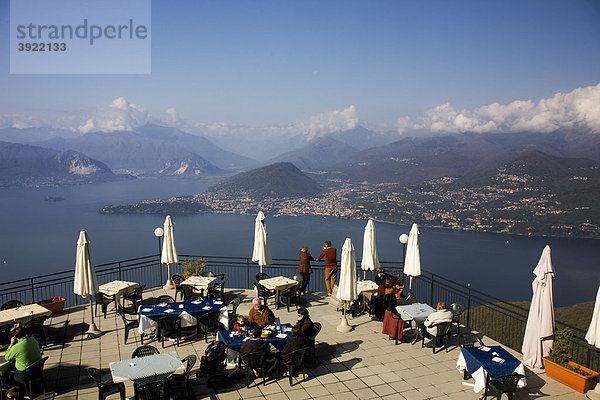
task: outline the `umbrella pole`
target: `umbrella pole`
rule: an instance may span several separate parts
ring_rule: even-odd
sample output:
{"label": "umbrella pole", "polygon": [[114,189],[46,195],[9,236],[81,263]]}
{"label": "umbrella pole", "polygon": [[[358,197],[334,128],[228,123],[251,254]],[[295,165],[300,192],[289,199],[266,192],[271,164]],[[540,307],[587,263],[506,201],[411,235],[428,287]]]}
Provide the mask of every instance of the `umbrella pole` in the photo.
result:
{"label": "umbrella pole", "polygon": [[363,270],[363,280],[366,280],[366,270]]}
{"label": "umbrella pole", "polygon": [[409,292],[410,294],[412,290],[412,286],[413,276],[410,276],[409,285]]}
{"label": "umbrella pole", "polygon": [[95,338],[101,335],[102,332],[97,329],[94,320],[94,313],[92,299],[91,294],[90,297],[90,303],[91,323],[88,330],[86,334],[89,340],[90,339]]}
{"label": "umbrella pole", "polygon": [[170,265],[169,263],[167,264],[168,268],[168,273],[167,280],[164,286],[163,285],[163,289],[168,290],[173,288],[172,282],[171,279],[170,269]]}
{"label": "umbrella pole", "polygon": [[340,332],[347,333],[353,330],[354,329],[353,327],[349,325],[347,318],[346,311],[346,301],[344,301],[343,308],[343,317],[336,329]]}

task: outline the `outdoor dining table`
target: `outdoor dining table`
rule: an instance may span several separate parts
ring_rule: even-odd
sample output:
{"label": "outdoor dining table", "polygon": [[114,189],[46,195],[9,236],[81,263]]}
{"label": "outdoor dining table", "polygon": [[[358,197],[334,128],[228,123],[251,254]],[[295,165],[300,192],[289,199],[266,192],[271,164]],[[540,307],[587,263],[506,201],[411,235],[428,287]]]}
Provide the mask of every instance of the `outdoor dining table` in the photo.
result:
{"label": "outdoor dining table", "polygon": [[115,280],[99,286],[99,292],[109,296],[115,296],[115,300],[116,304],[120,304],[120,300],[122,295],[126,295],[131,293],[138,287],[138,283],[118,280]]}
{"label": "outdoor dining table", "polygon": [[220,311],[219,322],[227,327],[228,325],[228,314],[226,306],[223,301],[216,299],[200,300],[180,302],[165,303],[161,303],[150,305],[141,305],[138,310],[139,322],[139,333],[143,334],[145,330],[152,328],[157,324],[158,319],[165,316],[174,315],[182,316],[182,326],[189,326],[196,322],[191,321],[190,317],[196,318],[211,311]]}
{"label": "outdoor dining table", "polygon": [[[475,383],[473,389],[477,393],[486,388],[488,377],[493,378],[514,373],[524,375],[524,367],[521,361],[520,361],[501,346],[482,346],[478,347],[462,347],[456,366],[459,371],[464,374],[465,371],[474,378]],[[521,387],[526,387],[526,378],[521,378],[516,386]]]}
{"label": "outdoor dining table", "polygon": [[40,305],[36,304],[30,304],[28,305],[24,305],[16,308],[0,311],[0,325],[14,324],[17,323],[23,324],[29,321],[34,318],[41,316],[48,316],[52,314],[52,312],[46,308]]}
{"label": "outdoor dining table", "polygon": [[414,344],[420,339],[422,339],[422,334],[419,327],[422,326],[429,315],[435,312],[433,308],[427,304],[423,303],[412,303],[414,304],[397,306],[396,309],[397,312],[405,322],[409,322],[414,331],[414,338],[412,342]]}
{"label": "outdoor dining table", "polygon": [[[242,336],[239,335],[237,330],[220,330],[217,334],[217,340],[225,343],[228,349],[227,354],[227,361],[231,366],[236,360],[243,342],[250,339],[252,330],[242,331]],[[271,335],[265,338],[266,340],[279,350],[282,350],[285,346],[287,342],[291,337],[292,324],[281,324],[281,332],[277,333],[275,326],[267,326],[264,328],[272,331]]]}
{"label": "outdoor dining table", "polygon": [[197,291],[201,292],[204,297],[205,291],[207,291],[214,286],[217,278],[215,277],[192,276],[187,279],[180,284],[185,285],[191,286]]}
{"label": "outdoor dining table", "polygon": [[129,380],[139,384],[162,381],[167,380],[174,372],[183,372],[185,368],[177,353],[173,352],[152,355],[143,357],[111,362],[109,366],[114,383],[124,382]]}
{"label": "outdoor dining table", "polygon": [[299,282],[293,279],[281,276],[276,276],[278,277],[273,277],[261,280],[258,283],[270,290],[275,290],[275,304],[278,304],[279,300],[280,293],[293,286],[298,284]]}

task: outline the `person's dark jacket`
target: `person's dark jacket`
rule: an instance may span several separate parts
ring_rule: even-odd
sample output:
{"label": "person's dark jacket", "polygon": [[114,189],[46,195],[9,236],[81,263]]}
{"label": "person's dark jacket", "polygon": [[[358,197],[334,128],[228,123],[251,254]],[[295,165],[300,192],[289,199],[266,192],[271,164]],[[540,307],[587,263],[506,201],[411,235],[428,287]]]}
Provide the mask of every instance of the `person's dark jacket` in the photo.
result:
{"label": "person's dark jacket", "polygon": [[387,273],[385,273],[380,277],[378,274],[374,279],[375,283],[378,285],[383,286],[385,282],[386,277],[392,278],[394,286],[396,283],[396,278],[391,275]]}
{"label": "person's dark jacket", "polygon": [[241,346],[239,352],[242,357],[245,357],[252,353],[259,352],[263,352],[268,353],[271,351],[271,347],[267,340],[262,338],[251,338],[251,339],[244,341]]}
{"label": "person's dark jacket", "polygon": [[308,337],[313,336],[315,330],[313,322],[311,321],[309,317],[303,317],[302,319],[298,321],[296,325],[300,328],[300,335],[298,336]]}
{"label": "person's dark jacket", "polygon": [[304,253],[302,251],[299,255],[300,264],[298,268],[298,272],[301,273],[312,273],[312,269],[311,266],[310,261],[314,260],[310,253]]}

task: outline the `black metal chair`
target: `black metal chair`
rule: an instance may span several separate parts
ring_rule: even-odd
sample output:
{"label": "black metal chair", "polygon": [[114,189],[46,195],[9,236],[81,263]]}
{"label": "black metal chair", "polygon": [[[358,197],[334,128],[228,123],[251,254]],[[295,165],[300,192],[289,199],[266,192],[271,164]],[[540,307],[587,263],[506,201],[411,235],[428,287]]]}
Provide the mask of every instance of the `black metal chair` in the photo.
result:
{"label": "black metal chair", "polygon": [[160,352],[156,347],[149,345],[144,345],[136,348],[132,353],[131,358],[138,358],[153,355],[160,354]]}
{"label": "black metal chair", "polygon": [[247,387],[250,387],[250,377],[253,370],[260,371],[263,381],[263,385],[266,385],[266,374],[265,361],[266,352],[256,352],[246,355],[245,357],[239,356],[239,370],[242,366],[245,370]]}
{"label": "black metal chair", "polygon": [[[298,291],[302,284],[304,279],[302,275],[297,275],[293,276],[293,279],[298,282]],[[299,292],[298,295],[301,295]]]}
{"label": "black metal chair", "polygon": [[103,400],[108,396],[114,394],[119,393],[121,400],[126,400],[126,391],[125,387],[124,382],[114,383],[110,370],[103,370],[91,367],[87,369],[89,375],[94,381],[98,388],[99,392],[98,399]]}
{"label": "black metal chair", "polygon": [[267,274],[262,272],[260,272],[256,274],[255,279],[256,277],[256,282],[259,282],[261,280],[270,278],[271,277]]}
{"label": "black metal chair", "polygon": [[318,322],[313,322],[314,328],[314,334],[311,336],[307,336],[307,341],[310,347],[310,351],[314,362],[316,359],[316,337],[320,332],[322,328],[322,324]]}
{"label": "black metal chair", "polygon": [[476,334],[469,332],[465,332],[458,335],[458,343],[460,348],[467,347],[484,346],[484,344],[482,340]]}
{"label": "black metal chair", "polygon": [[182,363],[186,363],[186,366],[184,374],[176,374],[172,375],[169,379],[169,387],[172,388],[174,383],[182,383],[185,385],[187,397],[189,399],[193,398],[193,395],[191,386],[190,377],[191,371],[195,364],[197,360],[197,356],[193,354],[187,356],[182,359]]}
{"label": "black metal chair", "polygon": [[189,301],[202,300],[203,298],[202,294],[200,293],[194,292],[193,287],[189,285],[180,285],[182,286],[182,290],[183,296],[184,301]]}
{"label": "black metal chair", "polygon": [[5,310],[12,309],[20,307],[24,305],[24,303],[19,300],[9,300],[2,304],[1,309],[1,310]]}
{"label": "black metal chair", "polygon": [[[444,322],[438,324],[432,325],[430,328],[437,327],[437,331],[436,335],[430,335],[431,337],[432,350],[435,355],[435,349],[437,344],[437,340],[440,339],[443,341],[446,352],[448,351],[448,333],[452,326],[452,322]],[[422,344],[423,348],[425,344],[425,335],[423,335]]]}
{"label": "black metal chair", "polygon": [[174,274],[171,278],[172,283],[175,285],[175,291],[176,289],[175,298],[176,301],[179,293],[180,294],[183,300],[184,296],[183,287],[187,285],[181,285],[182,282],[185,281],[185,277],[182,277],[184,276],[178,274]]}
{"label": "black metal chair", "polygon": [[37,335],[43,343],[46,343],[47,337],[45,332],[44,325],[45,321],[50,317],[48,316],[40,316],[34,318],[23,324],[23,328],[28,336],[32,336]]}
{"label": "black metal chair", "polygon": [[225,296],[225,280],[221,280],[220,282],[215,282],[215,283],[212,288],[208,288],[208,298],[213,299],[218,298],[222,300],[224,300]]}
{"label": "black metal chair", "polygon": [[181,321],[178,315],[173,316],[165,316],[159,319],[157,323],[158,327],[157,336],[161,342],[162,348],[166,348],[164,344],[165,339],[175,338],[177,347],[180,345],[181,327]]}
{"label": "black metal chair", "polygon": [[279,309],[280,302],[287,306],[287,312],[291,311],[290,310],[290,306],[293,301],[296,306],[296,309],[298,309],[298,299],[297,292],[299,285],[297,284],[290,287],[279,294],[279,301],[276,305],[276,309]]}
{"label": "black metal chair", "polygon": [[[124,327],[124,344],[126,344],[129,335],[129,331],[133,329],[137,329],[139,325],[137,318],[137,314],[135,314],[136,319],[127,319],[127,315],[133,316],[134,314],[128,312],[119,305],[117,311],[123,321]],[[141,341],[143,344],[143,336],[141,336]]]}
{"label": "black metal chair", "polygon": [[106,295],[104,293],[98,292],[100,293],[95,294],[95,313],[97,316],[97,312],[98,306],[101,306],[104,318],[106,319],[108,307],[108,305],[114,301],[115,301],[115,297]]}
{"label": "black metal chair", "polygon": [[453,314],[452,323],[456,323],[457,329],[458,334],[460,335],[460,316],[464,313],[465,309],[464,303],[456,302],[451,304],[449,309],[452,313]]}
{"label": "black metal chair", "polygon": [[510,375],[506,375],[495,378],[488,378],[484,394],[484,400],[487,399],[488,391],[491,391],[494,396],[498,399],[501,399],[502,394],[507,394],[509,400],[513,399],[513,395],[516,393],[518,386],[518,381],[524,378],[524,376],[519,374],[514,373]]}
{"label": "black metal chair", "polygon": [[175,302],[175,299],[169,295],[160,295],[155,299],[156,304],[166,303],[170,303]]}
{"label": "black metal chair", "polygon": [[125,309],[125,301],[129,301],[131,302],[133,307],[133,311],[137,312],[138,307],[138,303],[139,301],[139,305],[143,305],[143,292],[145,289],[145,285],[142,285],[137,287],[134,291],[127,295],[123,296],[123,306]]}
{"label": "black metal chair", "polygon": [[200,274],[201,277],[215,277],[215,274],[211,271],[202,271]]}
{"label": "black metal chair", "polygon": [[239,306],[241,302],[241,298],[239,297],[235,297],[227,306],[231,306],[231,310],[228,310],[228,317],[229,327],[226,329],[232,329],[232,328],[236,321],[237,317],[237,309]]}
{"label": "black metal chair", "polygon": [[140,384],[134,382],[134,394],[136,400],[166,400],[170,399],[170,394],[168,381],[165,380],[161,381],[151,382]]}
{"label": "black metal chair", "polygon": [[257,293],[258,291],[258,297],[262,299],[263,300],[263,304],[267,305],[267,300],[272,297],[275,298],[276,294],[277,293],[273,290],[268,289],[264,286],[258,283],[256,283]]}
{"label": "black metal chair", "polygon": [[208,336],[211,331],[215,332],[215,337],[219,329],[219,321],[220,311],[216,310],[204,314],[197,318],[197,337],[200,338],[200,333],[204,334],[206,344],[208,341]]}
{"label": "black metal chair", "polygon": [[20,373],[21,378],[25,380],[24,382],[26,394],[31,398],[35,397],[34,396],[33,387],[34,382],[40,382],[44,397],[46,393],[45,388],[45,383],[43,374],[44,364],[48,360],[48,356],[42,358],[38,361],[30,365],[22,371]]}
{"label": "black metal chair", "polygon": [[8,324],[4,325],[0,325],[0,345],[8,345],[10,342],[10,332],[13,328],[12,324]]}
{"label": "black metal chair", "polygon": [[289,381],[289,385],[293,387],[293,377],[294,373],[298,373],[303,370],[304,379],[306,379],[306,370],[304,362],[304,358],[307,351],[311,351],[309,347],[305,347],[294,351],[290,353],[284,358],[282,363],[286,368],[288,373]]}

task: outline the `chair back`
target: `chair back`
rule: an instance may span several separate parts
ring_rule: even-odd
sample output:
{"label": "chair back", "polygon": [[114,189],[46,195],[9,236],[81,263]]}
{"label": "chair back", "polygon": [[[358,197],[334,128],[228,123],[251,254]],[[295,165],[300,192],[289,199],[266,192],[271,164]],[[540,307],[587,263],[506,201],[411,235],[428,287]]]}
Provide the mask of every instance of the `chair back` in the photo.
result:
{"label": "chair back", "polygon": [[295,275],[294,274],[293,279],[296,281],[300,284],[302,284],[304,277],[303,279],[303,275]]}
{"label": "chair back", "polygon": [[465,311],[465,307],[463,303],[457,302],[451,304],[449,309],[452,313],[454,317],[458,317]]}
{"label": "chair back", "polygon": [[1,309],[2,310],[4,310],[16,308],[20,307],[24,305],[24,303],[19,300],[10,300],[2,304]]}
{"label": "chair back", "polygon": [[286,289],[280,293],[280,297],[283,296],[295,295],[298,289],[299,285],[300,284],[296,284]]}
{"label": "chair back", "polygon": [[296,368],[301,366],[302,364],[303,366],[304,358],[306,353],[309,349],[308,347],[304,347],[294,351],[288,354],[284,357],[285,364],[289,366],[292,366]]}
{"label": "chair back", "polygon": [[513,393],[517,390],[518,381],[525,377],[519,374],[513,373],[513,374],[501,376],[491,380],[497,382],[498,386],[502,391],[504,393]]}
{"label": "chair back", "polygon": [[156,347],[148,345],[142,345],[144,346],[140,346],[134,350],[131,356],[131,358],[139,358],[152,355],[160,354],[159,350]]}
{"label": "chair back", "polygon": [[99,388],[103,387],[102,382],[102,371],[96,368],[92,367],[87,367],[88,372],[89,376],[90,376],[97,386]]}
{"label": "chair back", "polygon": [[259,351],[242,356],[240,358],[243,364],[247,367],[254,369],[258,369],[263,368],[264,363],[264,359],[267,353],[263,351]]}
{"label": "chair back", "polygon": [[262,272],[260,272],[256,274],[256,281],[259,282],[261,280],[270,278],[271,277],[267,274]]}
{"label": "chair back", "polygon": [[30,320],[23,325],[23,329],[25,330],[28,335],[30,335],[34,333],[42,333],[43,335],[43,329],[45,321],[50,317],[48,316],[39,316]]}
{"label": "chair back", "polygon": [[45,363],[49,358],[47,355],[39,360],[25,368],[21,373],[29,377],[29,379],[34,379],[38,378],[42,375]]}
{"label": "chair back", "polygon": [[314,334],[306,338],[313,341],[317,340],[316,339],[316,337],[320,332],[322,328],[322,324],[318,322],[315,322],[313,323],[314,327]]}
{"label": "chair back", "polygon": [[182,275],[177,274],[173,274],[175,275],[172,275],[171,280],[176,286],[180,285],[185,279]]}
{"label": "chair back", "polygon": [[476,335],[470,332],[466,332],[464,333],[460,333],[458,337],[458,342],[460,347],[469,347],[482,346],[484,345],[481,339]]}
{"label": "chair back", "polygon": [[166,316],[162,317],[157,321],[159,332],[163,335],[170,332],[177,332],[180,328],[180,317],[177,315]]}
{"label": "chair back", "polygon": [[197,356],[194,354],[190,354],[182,359],[182,363],[186,363],[185,373],[184,374],[187,380],[189,378],[191,371],[195,364],[197,360]]}
{"label": "chair back", "polygon": [[211,271],[202,271],[200,274],[201,277],[213,277],[215,276],[213,272]]}
{"label": "chair back", "polygon": [[209,327],[214,327],[218,330],[218,322],[220,314],[220,310],[214,310],[216,311],[211,311],[200,316],[199,319],[199,323],[200,323]]}
{"label": "chair back", "polygon": [[266,288],[266,287],[258,283],[256,285],[258,296],[258,297],[263,299],[265,302],[268,297],[272,297],[275,296],[275,292]]}
{"label": "chair back", "polygon": [[451,322],[445,322],[437,324],[436,324],[437,330],[436,337],[442,337],[446,336],[451,328]]}
{"label": "chair back", "polygon": [[230,315],[234,317],[237,316],[237,309],[239,306],[241,302],[241,298],[239,297],[235,297],[229,304],[227,304],[232,306],[231,314]]}
{"label": "chair back", "polygon": [[135,400],[161,400],[166,398],[170,398],[169,393],[168,386],[168,382],[163,380],[164,381],[159,381],[142,384],[134,384]]}
{"label": "chair back", "polygon": [[164,303],[171,303],[176,301],[171,296],[167,295],[166,295],[160,295],[155,300],[157,304]]}

